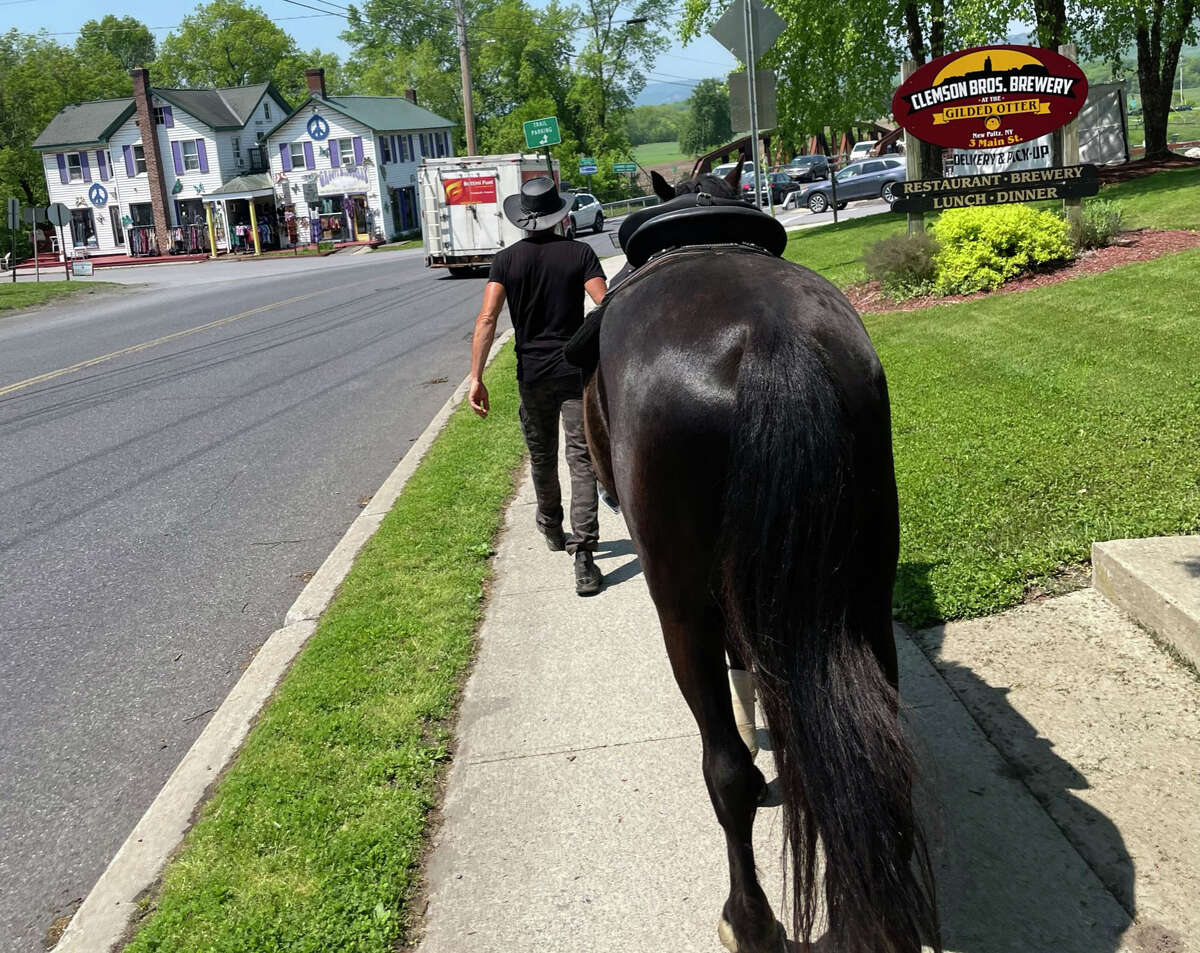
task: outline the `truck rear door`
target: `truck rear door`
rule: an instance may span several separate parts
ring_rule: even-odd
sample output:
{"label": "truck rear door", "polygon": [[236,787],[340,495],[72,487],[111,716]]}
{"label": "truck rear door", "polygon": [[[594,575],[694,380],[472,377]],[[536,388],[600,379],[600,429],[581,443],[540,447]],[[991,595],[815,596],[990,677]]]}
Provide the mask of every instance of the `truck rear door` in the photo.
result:
{"label": "truck rear door", "polygon": [[497,168],[471,167],[451,167],[438,169],[442,199],[439,213],[445,254],[452,256],[494,254],[501,246],[499,217],[500,213]]}

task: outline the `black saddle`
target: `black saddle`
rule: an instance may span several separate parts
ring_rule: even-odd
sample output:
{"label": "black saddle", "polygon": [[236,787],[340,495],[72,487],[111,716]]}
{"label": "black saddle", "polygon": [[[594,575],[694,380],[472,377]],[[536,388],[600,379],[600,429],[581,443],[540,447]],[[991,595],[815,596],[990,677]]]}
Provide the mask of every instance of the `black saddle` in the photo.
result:
{"label": "black saddle", "polygon": [[618,230],[618,239],[632,269],[639,268],[654,255],[667,249],[699,245],[744,244],[756,246],[777,257],[781,256],[787,242],[786,231],[778,221],[753,206],[738,200],[715,198],[703,192],[681,195],[666,203],[637,212],[627,217]]}

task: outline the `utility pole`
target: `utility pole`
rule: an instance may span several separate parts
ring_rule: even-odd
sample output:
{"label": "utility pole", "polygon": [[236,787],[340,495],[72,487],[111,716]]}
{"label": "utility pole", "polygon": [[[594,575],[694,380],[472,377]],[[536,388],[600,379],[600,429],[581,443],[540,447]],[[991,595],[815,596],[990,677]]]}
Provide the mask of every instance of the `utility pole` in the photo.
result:
{"label": "utility pole", "polygon": [[468,155],[478,155],[475,135],[475,125],[473,109],[473,100],[466,32],[466,23],[462,0],[454,0],[463,97],[465,133]]}

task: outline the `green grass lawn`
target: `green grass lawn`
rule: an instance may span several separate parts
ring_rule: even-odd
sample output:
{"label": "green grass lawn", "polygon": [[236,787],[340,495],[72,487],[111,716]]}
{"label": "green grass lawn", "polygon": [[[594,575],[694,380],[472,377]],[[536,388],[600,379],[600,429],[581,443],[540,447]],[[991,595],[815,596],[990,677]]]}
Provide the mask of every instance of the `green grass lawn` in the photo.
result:
{"label": "green grass lawn", "polygon": [[271,953],[275,951],[392,951],[407,938],[406,900],[418,878],[427,813],[437,800],[436,778],[447,757],[458,686],[469,662],[490,568],[487,558],[524,451],[516,411],[515,358],[510,344],[488,373],[493,415],[481,422],[462,404],[372,540],[367,544],[316,632],[265,711],[165,875],[162,891],[128,950],[137,953]]}
{"label": "green grass lawn", "polygon": [[0,312],[26,308],[60,301],[83,295],[96,293],[96,289],[115,289],[123,286],[110,282],[84,281],[52,281],[36,282],[20,281],[14,284],[7,275],[0,279]]}
{"label": "green grass lawn", "polygon": [[421,248],[423,243],[421,239],[411,239],[382,245],[372,249],[372,252],[380,252],[406,250]]}
{"label": "green grass lawn", "polygon": [[685,156],[679,148],[678,142],[661,142],[657,143],[648,143],[633,148],[634,159],[642,166],[647,168],[673,162],[679,166],[681,175],[689,173],[694,162],[694,157]]}
{"label": "green grass lawn", "polygon": [[902,546],[896,598],[903,620],[914,625],[991,613],[1019,602],[1026,587],[1062,566],[1087,561],[1093,540],[1197,532],[1200,528],[1200,370],[1195,358],[1200,332],[1200,253],[1195,250],[1036,290],[912,312],[870,315],[865,319],[887,372],[892,400],[895,452],[902,521]]}

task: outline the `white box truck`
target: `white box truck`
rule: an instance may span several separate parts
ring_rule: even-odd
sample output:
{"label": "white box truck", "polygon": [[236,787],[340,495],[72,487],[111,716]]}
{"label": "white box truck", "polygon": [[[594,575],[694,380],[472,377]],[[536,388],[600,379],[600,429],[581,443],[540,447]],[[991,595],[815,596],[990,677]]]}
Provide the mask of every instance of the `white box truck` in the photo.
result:
{"label": "white box truck", "polygon": [[[504,217],[502,203],[507,196],[518,194],[522,182],[547,173],[546,158],[540,154],[516,154],[425,159],[418,171],[425,261],[428,268],[449,268],[451,274],[465,274],[477,267],[486,266],[500,249],[524,238],[524,232]],[[558,162],[554,161],[554,178],[559,182]]]}

